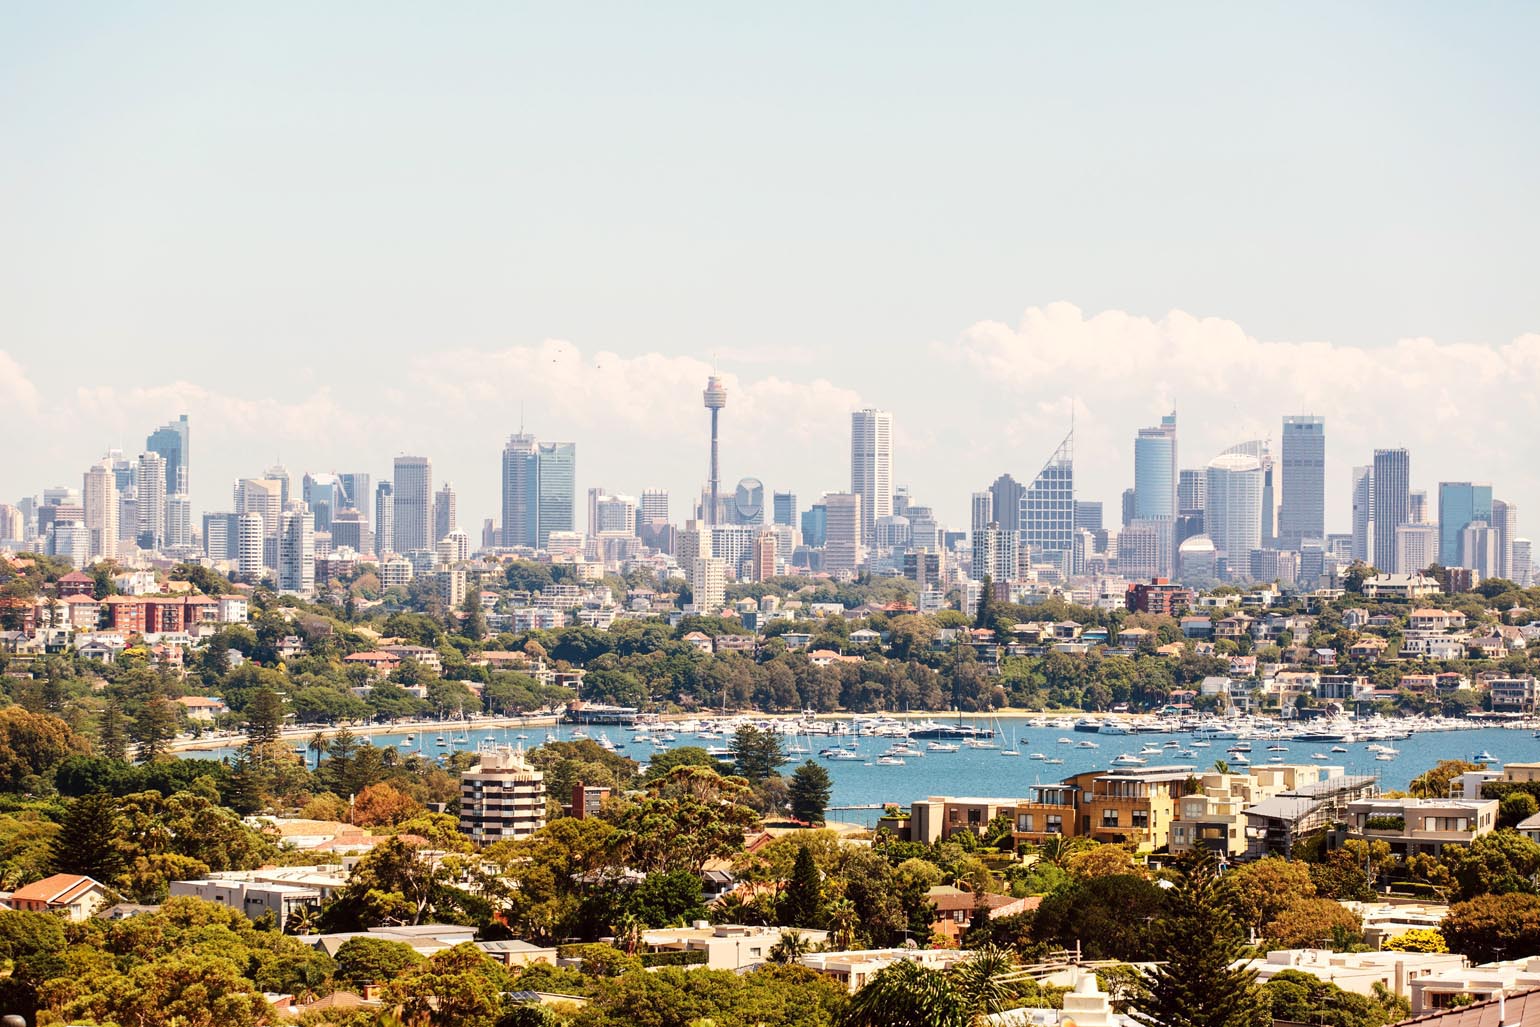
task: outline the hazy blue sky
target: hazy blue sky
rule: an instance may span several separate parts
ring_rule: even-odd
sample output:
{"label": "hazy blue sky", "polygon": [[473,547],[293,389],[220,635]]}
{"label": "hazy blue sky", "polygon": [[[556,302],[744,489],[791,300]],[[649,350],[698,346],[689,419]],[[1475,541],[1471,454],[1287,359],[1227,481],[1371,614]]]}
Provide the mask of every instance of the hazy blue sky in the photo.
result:
{"label": "hazy blue sky", "polygon": [[1131,479],[1131,434],[1174,403],[1182,419],[1182,464],[1196,466],[1237,438],[1272,433],[1284,412],[1328,417],[1330,526],[1345,525],[1348,470],[1378,444],[1412,447],[1414,486],[1475,476],[1540,517],[1535,418],[1540,385],[1540,61],[1540,6],[1515,4],[679,5],[37,3],[0,11],[0,431],[0,496],[8,500],[78,476],[108,445],[137,450],[150,427],[185,410],[194,417],[195,502],[224,507],[230,479],[281,458],[293,469],[385,471],[396,452],[424,452],[459,489],[465,527],[494,512],[497,455],[523,404],[531,431],[579,443],[579,483],[630,492],[661,484],[681,498],[705,476],[705,421],[698,390],[714,356],[733,390],[724,419],[724,470],[811,497],[847,486],[848,409],[857,403],[893,409],[901,437],[895,476],[959,525],[969,493],[1005,469],[1029,477],[1052,449],[1077,398],[1081,493],[1110,502]]}

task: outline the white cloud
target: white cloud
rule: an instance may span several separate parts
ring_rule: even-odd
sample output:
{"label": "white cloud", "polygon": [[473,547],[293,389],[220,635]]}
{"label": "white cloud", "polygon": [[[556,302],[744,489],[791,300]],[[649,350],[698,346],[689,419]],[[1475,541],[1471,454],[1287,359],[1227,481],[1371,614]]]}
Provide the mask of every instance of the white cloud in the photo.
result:
{"label": "white cloud", "polygon": [[35,414],[41,406],[41,395],[37,387],[28,377],[21,365],[6,351],[0,349],[0,415],[9,420],[19,415],[28,416]]}

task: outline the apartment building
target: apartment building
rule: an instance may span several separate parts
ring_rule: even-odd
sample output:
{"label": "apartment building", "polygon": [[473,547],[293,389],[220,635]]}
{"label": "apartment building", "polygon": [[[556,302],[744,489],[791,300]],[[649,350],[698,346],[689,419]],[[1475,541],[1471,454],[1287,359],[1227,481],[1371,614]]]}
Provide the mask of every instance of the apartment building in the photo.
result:
{"label": "apartment building", "polygon": [[461,777],[460,830],[478,844],[489,844],[503,839],[526,837],[545,825],[545,791],[542,773],[529,765],[521,748],[482,752],[479,764],[466,771]]}
{"label": "apartment building", "polygon": [[1403,857],[1421,854],[1439,855],[1447,844],[1465,844],[1495,829],[1499,805],[1497,800],[1465,799],[1374,798],[1350,802],[1347,808],[1347,837],[1388,842],[1393,853]]}

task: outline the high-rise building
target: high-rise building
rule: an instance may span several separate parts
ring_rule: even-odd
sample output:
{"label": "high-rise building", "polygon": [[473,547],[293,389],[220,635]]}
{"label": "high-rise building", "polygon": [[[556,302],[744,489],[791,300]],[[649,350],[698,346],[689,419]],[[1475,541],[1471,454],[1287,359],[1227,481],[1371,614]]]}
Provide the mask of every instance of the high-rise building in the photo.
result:
{"label": "high-rise building", "polygon": [[369,505],[372,499],[371,486],[371,474],[363,472],[347,472],[338,474],[337,478],[343,493],[343,498],[339,503],[338,509],[349,507],[359,512],[367,521],[369,510]]}
{"label": "high-rise building", "polygon": [[1132,523],[1136,516],[1136,493],[1134,488],[1126,488],[1121,494],[1121,510],[1120,523],[1122,527],[1126,527]]}
{"label": "high-rise building", "polygon": [[432,468],[429,458],[415,456],[401,456],[394,459],[393,488],[393,550],[406,555],[414,550],[432,549],[435,539],[431,538],[432,530]]}
{"label": "high-rise building", "polygon": [[1478,580],[1496,576],[1497,556],[1497,534],[1486,521],[1477,520],[1467,524],[1461,532],[1461,566],[1474,571]]}
{"label": "high-rise building", "polygon": [[1168,570],[1175,564],[1174,539],[1171,520],[1163,518],[1146,520],[1135,518],[1119,534],[1117,540],[1117,567],[1120,575],[1131,580],[1142,578],[1170,577]]}
{"label": "high-rise building", "polygon": [[851,493],[861,496],[861,543],[870,545],[876,520],[892,514],[892,414],[886,411],[866,409],[851,413]]}
{"label": "high-rise building", "polygon": [[330,473],[307,473],[302,477],[302,498],[313,515],[315,530],[329,531],[332,518],[336,511],[347,505],[344,489],[338,476]]}
{"label": "high-rise building", "polygon": [[999,523],[994,516],[993,494],[991,490],[972,492],[971,504],[970,531],[977,532],[989,525]]}
{"label": "high-rise building", "polygon": [[747,477],[740,480],[735,489],[730,504],[731,522],[735,524],[748,525],[760,525],[764,523],[764,489],[763,482],[756,478]]}
{"label": "high-rise building", "polygon": [[1374,455],[1374,565],[1382,569],[1395,566],[1395,528],[1410,522],[1410,457],[1407,448],[1377,449]]}
{"label": "high-rise building", "polygon": [[1076,500],[1075,505],[1075,527],[1093,532],[1100,532],[1105,528],[1104,521],[1103,503],[1099,501],[1088,501]]}
{"label": "high-rise building", "polygon": [[1181,469],[1178,478],[1177,500],[1178,512],[1200,512],[1205,508],[1206,490],[1206,469]]}
{"label": "high-rise building", "polygon": [[381,557],[394,552],[394,506],[393,483],[389,481],[381,481],[375,486],[374,515],[373,529],[374,533],[375,554]]}
{"label": "high-rise building", "polygon": [[1206,505],[1204,511],[1204,527],[1219,556],[1228,559],[1231,569],[1249,568],[1250,550],[1262,548],[1263,468],[1256,457],[1240,453],[1224,453],[1212,460],[1206,469]]}
{"label": "high-rise building", "polygon": [[823,497],[826,520],[824,548],[824,569],[832,575],[852,577],[858,574],[862,560],[863,534],[863,497],[857,493],[830,493]]}
{"label": "high-rise building", "polygon": [[190,429],[187,415],[183,414],[178,419],[155,430],[147,438],[146,449],[159,455],[163,461],[164,495],[190,492]]}
{"label": "high-rise building", "polygon": [[333,549],[350,548],[361,554],[374,554],[374,541],[368,520],[357,509],[347,508],[337,512],[333,517],[330,532]]}
{"label": "high-rise building", "polygon": [[[110,462],[103,459],[85,472],[82,490],[82,501],[85,526],[90,535],[89,559],[115,559],[118,552],[119,531],[118,518],[119,506],[116,481]],[[0,538],[9,537],[0,532]]]}
{"label": "high-rise building", "polygon": [[55,520],[49,525],[47,551],[51,555],[67,560],[71,566],[78,569],[87,565],[89,561],[90,533],[82,521],[71,516]]}
{"label": "high-rise building", "polygon": [[643,490],[640,500],[639,517],[643,523],[654,522],[667,523],[669,519],[669,494],[667,490],[658,488],[648,488]]}
{"label": "high-rise building", "polygon": [[241,479],[236,482],[234,493],[235,513],[240,514],[252,511],[261,515],[263,529],[269,537],[276,537],[279,516],[285,507],[283,480],[270,478],[256,479]]}
{"label": "high-rise building", "polygon": [[1143,520],[1174,519],[1177,512],[1176,491],[1178,480],[1176,415],[1174,411],[1162,418],[1160,425],[1138,430],[1135,442],[1134,518]]}
{"label": "high-rise building", "polygon": [[278,588],[280,592],[307,597],[315,593],[315,559],[314,514],[307,510],[291,509],[280,515],[279,554],[277,573]]}
{"label": "high-rise building", "polygon": [[728,561],[721,557],[697,557],[692,563],[691,583],[693,604],[698,612],[714,615],[720,613],[726,595],[726,574]]}
{"label": "high-rise building", "polygon": [[1493,519],[1493,506],[1492,487],[1489,483],[1461,482],[1440,482],[1438,487],[1439,539],[1438,562],[1444,566],[1471,566],[1464,562],[1461,550],[1461,533],[1468,524],[1479,521],[1490,524]]}
{"label": "high-rise building", "polygon": [[503,450],[501,468],[502,544],[507,547],[535,548],[537,544],[538,504],[538,468],[536,457],[538,446],[535,436],[521,432],[510,436]]}
{"label": "high-rise building", "polygon": [[1373,560],[1374,546],[1374,482],[1372,464],[1352,468],[1351,487],[1351,560],[1368,563]]}
{"label": "high-rise building", "polygon": [[437,543],[459,527],[457,520],[457,497],[452,485],[446,482],[434,495],[434,542]]}
{"label": "high-rise building", "polygon": [[596,500],[592,535],[635,535],[638,502],[635,497],[623,495],[602,495]]}
{"label": "high-rise building", "polygon": [[791,492],[774,492],[773,497],[773,505],[772,518],[774,524],[796,527],[798,514],[796,494]]}
{"label": "high-rise building", "polygon": [[979,582],[990,577],[992,585],[1001,585],[1020,578],[1020,533],[1004,530],[998,523],[991,523],[972,533],[972,577]]}
{"label": "high-rise building", "polygon": [[139,455],[136,474],[137,490],[138,544],[142,549],[157,550],[165,543],[165,515],[166,483],[165,460],[159,453],[151,451]]}
{"label": "high-rise building", "polygon": [[718,434],[720,411],[725,408],[727,397],[725,387],[717,376],[713,375],[708,378],[707,386],[703,393],[703,404],[710,412],[710,448],[708,490],[709,499],[705,522],[710,526],[716,524],[720,498],[720,480]]}
{"label": "high-rise building", "polygon": [[187,549],[193,545],[191,502],[189,497],[184,493],[177,493],[166,498],[165,538],[166,546],[170,549]]}
{"label": "high-rise building", "polygon": [[[1008,472],[997,477],[988,490],[991,496],[991,516],[976,524],[982,526],[992,522],[999,524],[1002,531],[1017,532],[1021,527],[1020,521],[1021,503],[1025,487]],[[974,512],[976,517],[979,511],[975,502]]]}
{"label": "high-rise building", "polygon": [[1394,573],[1411,574],[1419,573],[1438,561],[1438,531],[1435,525],[1411,523],[1396,528],[1396,562],[1394,568]]}
{"label": "high-rise building", "polygon": [[1533,586],[1532,541],[1526,538],[1518,538],[1514,540],[1511,573],[1512,580],[1521,588],[1528,588]]}
{"label": "high-rise building", "polygon": [[459,813],[459,830],[478,845],[489,845],[500,840],[527,837],[545,825],[546,801],[542,772],[533,768],[526,760],[521,749],[483,750],[478,763],[462,774]]}
{"label": "high-rise building", "polygon": [[237,561],[239,557],[239,516],[229,512],[205,512],[202,517],[202,538],[204,555],[212,561]]}
{"label": "high-rise building", "polygon": [[1325,534],[1325,437],[1324,418],[1316,416],[1295,415],[1283,417],[1281,450],[1282,466],[1282,502],[1279,517],[1279,545],[1284,548],[1298,550],[1305,539],[1323,539]]}
{"label": "high-rise building", "polygon": [[799,516],[804,545],[814,548],[823,548],[827,539],[827,506],[822,502],[814,504]]}
{"label": "high-rise building", "polygon": [[261,513],[249,511],[238,514],[237,562],[238,573],[249,582],[259,581],[265,568],[265,548],[266,530]]}
{"label": "high-rise building", "polygon": [[1505,501],[1494,499],[1492,505],[1492,515],[1491,524],[1494,534],[1495,564],[1492,576],[1513,580],[1513,547],[1518,531],[1518,510],[1516,505]]}
{"label": "high-rise building", "polygon": [[757,582],[763,582],[777,576],[778,554],[778,547],[776,535],[773,531],[762,531],[755,539],[752,564],[752,579]]}
{"label": "high-rise building", "polygon": [[[293,477],[286,467],[280,464],[274,464],[263,472],[263,479],[277,483],[280,498],[279,503],[279,510],[287,508],[293,493]],[[266,529],[270,535],[276,531],[275,522],[270,522]]]}
{"label": "high-rise building", "polygon": [[575,504],[575,444],[571,443],[538,444],[536,456],[537,470],[537,528],[536,545],[544,549],[553,531],[570,532],[575,530],[574,512]]}
{"label": "high-rise building", "polygon": [[1059,559],[1072,551],[1075,527],[1073,432],[1072,428],[1023,494],[1020,511],[1020,531],[1023,541],[1034,558],[1042,556],[1050,560]]}
{"label": "high-rise building", "polygon": [[1429,513],[1428,494],[1426,490],[1413,490],[1410,494],[1410,502],[1409,511],[1410,523],[1417,525],[1424,525],[1429,524]]}

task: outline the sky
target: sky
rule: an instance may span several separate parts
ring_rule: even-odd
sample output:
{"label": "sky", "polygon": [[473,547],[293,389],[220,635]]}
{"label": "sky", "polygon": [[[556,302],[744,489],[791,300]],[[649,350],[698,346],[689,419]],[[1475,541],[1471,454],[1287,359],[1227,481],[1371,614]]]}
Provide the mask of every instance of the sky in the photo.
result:
{"label": "sky", "polygon": [[88,3],[8,5],[0,16],[0,502],[70,484],[109,447],[137,453],[150,429],[184,412],[192,417],[194,508],[228,509],[230,482],[269,466],[388,475],[395,454],[424,454],[457,490],[463,528],[496,514],[499,450],[521,423],[542,439],[577,442],[579,490],[669,488],[676,520],[706,476],[708,423],[699,392],[714,367],[730,389],[722,424],[723,479],[753,476],[803,499],[848,488],[849,412],[870,405],[895,414],[895,478],[954,527],[966,527],[968,495],[1004,472],[1030,479],[1075,418],[1078,492],[1115,510],[1132,476],[1132,435],[1176,408],[1181,466],[1199,466],[1234,441],[1279,435],[1285,413],[1327,418],[1328,529],[1347,529],[1349,472],[1377,447],[1408,446],[1415,489],[1472,478],[1540,517],[1536,396],[1540,396],[1540,62],[1540,6],[1515,4],[500,4]]}

